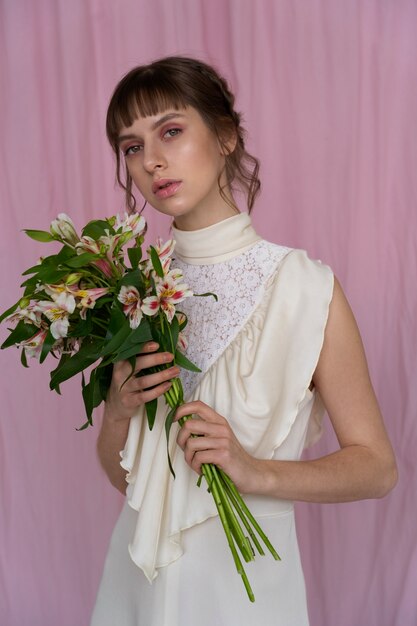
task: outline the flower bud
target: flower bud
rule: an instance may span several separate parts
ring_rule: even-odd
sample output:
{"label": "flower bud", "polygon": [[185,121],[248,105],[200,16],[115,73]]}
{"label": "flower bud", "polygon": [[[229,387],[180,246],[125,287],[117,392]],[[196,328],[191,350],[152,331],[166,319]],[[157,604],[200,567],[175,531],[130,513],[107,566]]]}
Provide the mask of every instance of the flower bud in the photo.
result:
{"label": "flower bud", "polygon": [[82,276],[82,273],[73,273],[69,274],[65,281],[65,285],[69,286],[77,283]]}
{"label": "flower bud", "polygon": [[24,309],[25,308],[29,305],[30,301],[30,299],[26,297],[24,297],[20,299],[19,304],[20,309]]}
{"label": "flower bud", "polygon": [[64,243],[68,243],[73,246],[81,240],[76,232],[75,227],[70,217],[63,213],[62,213],[57,216],[57,219],[53,220],[51,224],[50,230],[51,234],[63,241]]}

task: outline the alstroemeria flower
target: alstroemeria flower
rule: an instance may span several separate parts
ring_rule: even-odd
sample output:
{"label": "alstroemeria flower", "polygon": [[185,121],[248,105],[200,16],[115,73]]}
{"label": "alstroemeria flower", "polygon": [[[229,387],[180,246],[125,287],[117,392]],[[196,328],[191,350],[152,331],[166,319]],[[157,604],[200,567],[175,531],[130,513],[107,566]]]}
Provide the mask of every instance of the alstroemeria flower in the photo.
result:
{"label": "alstroemeria flower", "polygon": [[177,282],[173,277],[168,274],[162,279],[155,280],[157,296],[150,296],[144,299],[142,306],[142,311],[146,314],[151,316],[156,314],[161,308],[164,313],[170,323],[175,315],[175,305],[188,297],[194,295],[185,283]]}
{"label": "alstroemeria flower", "polygon": [[81,298],[81,299],[77,306],[81,308],[80,317],[85,320],[87,309],[91,309],[94,308],[96,302],[99,298],[108,293],[109,289],[107,288],[93,288],[91,289],[78,289],[72,293],[77,298]]}
{"label": "alstroemeria flower", "polygon": [[80,240],[75,228],[74,224],[70,217],[64,213],[62,213],[57,216],[57,219],[53,220],[51,224],[50,229],[51,234],[57,237],[65,243],[67,243],[72,246],[75,246]]}
{"label": "alstroemeria flower", "polygon": [[48,333],[48,329],[41,329],[34,335],[30,338],[15,345],[19,347],[24,348],[26,356],[32,358],[39,358],[42,350],[43,344]]}
{"label": "alstroemeria flower", "polygon": [[140,236],[144,234],[146,230],[146,223],[144,218],[141,214],[135,213],[130,215],[125,213],[122,219],[118,214],[116,217],[116,221],[114,227],[116,231],[121,228],[123,233],[132,232],[131,238]]}
{"label": "alstroemeria flower", "polygon": [[36,309],[44,314],[51,323],[50,327],[50,331],[53,337],[56,339],[67,336],[69,324],[69,314],[73,313],[76,305],[74,296],[67,293],[63,292],[53,301],[41,301],[36,304]]}
{"label": "alstroemeria flower", "polygon": [[129,319],[129,324],[132,329],[136,329],[138,327],[143,316],[141,308],[141,301],[139,291],[133,286],[122,286],[118,295],[118,299],[123,305],[123,311]]}
{"label": "alstroemeria flower", "polygon": [[[155,246],[154,247],[157,253],[161,263],[164,275],[168,274],[172,260],[171,256],[175,246],[175,241],[171,239],[164,243],[161,238],[158,238]],[[153,272],[155,273],[152,262],[150,256],[150,252],[148,249],[149,258],[144,261],[141,268],[147,278],[149,278]]]}
{"label": "alstroemeria flower", "polygon": [[29,303],[26,307],[22,307],[18,306],[16,310],[11,314],[4,319],[13,323],[23,321],[26,323],[30,323],[40,328],[41,322],[41,313],[36,309],[36,305],[33,303]]}
{"label": "alstroemeria flower", "polygon": [[[85,252],[89,252],[95,254],[101,254],[102,252],[101,248],[98,242],[92,238],[88,236],[83,236],[79,242],[75,247],[78,254],[81,254]],[[110,279],[113,275],[112,268],[108,260],[103,258],[92,262],[97,267]]]}
{"label": "alstroemeria flower", "polygon": [[175,247],[176,242],[172,239],[168,240],[164,244],[161,238],[159,238],[158,237],[156,246],[154,246],[161,260],[167,258],[165,257],[171,256]]}

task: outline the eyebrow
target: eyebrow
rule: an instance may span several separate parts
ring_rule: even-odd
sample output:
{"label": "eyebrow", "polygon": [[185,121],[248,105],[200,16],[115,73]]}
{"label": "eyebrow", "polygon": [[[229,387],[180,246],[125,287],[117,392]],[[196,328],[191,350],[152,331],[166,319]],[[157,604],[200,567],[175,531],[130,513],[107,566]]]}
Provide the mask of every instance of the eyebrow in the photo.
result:
{"label": "eyebrow", "polygon": [[[174,118],[185,117],[184,114],[177,112],[173,112],[165,115],[160,118],[150,127],[153,132],[155,130],[166,122]],[[137,138],[136,134],[131,133],[129,134],[120,135],[117,141],[119,145],[123,141]]]}

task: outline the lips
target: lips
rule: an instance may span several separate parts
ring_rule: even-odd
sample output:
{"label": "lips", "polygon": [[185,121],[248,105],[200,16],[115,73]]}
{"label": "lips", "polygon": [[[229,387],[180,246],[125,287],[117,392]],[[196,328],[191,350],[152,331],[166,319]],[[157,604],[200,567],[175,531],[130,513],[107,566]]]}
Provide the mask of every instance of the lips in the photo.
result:
{"label": "lips", "polygon": [[180,181],[171,179],[161,179],[157,181],[155,181],[152,185],[152,191],[153,193],[157,193],[158,191]]}
{"label": "lips", "polygon": [[178,189],[181,185],[182,181],[170,179],[161,179],[154,182],[152,186],[152,192],[159,198],[167,198],[173,195]]}

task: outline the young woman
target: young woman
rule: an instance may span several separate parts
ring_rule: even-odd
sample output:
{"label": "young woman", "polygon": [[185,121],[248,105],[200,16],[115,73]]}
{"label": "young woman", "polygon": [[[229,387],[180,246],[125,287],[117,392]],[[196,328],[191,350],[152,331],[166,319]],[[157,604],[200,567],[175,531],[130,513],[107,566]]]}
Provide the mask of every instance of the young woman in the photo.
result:
{"label": "young woman", "polygon": [[[226,81],[202,61],[172,56],[132,70],[118,84],[108,107],[107,134],[116,156],[118,181],[125,190],[128,209],[136,210],[133,185],[152,208],[173,218],[173,237],[176,241],[175,262],[195,293],[215,292],[219,300],[191,298],[182,307],[188,316],[188,355],[203,371],[197,375],[174,366],[154,375],[147,371],[152,366],[173,361],[173,354],[157,352],[157,344],[148,343],[135,364],[138,375],[121,388],[130,366],[120,361],[115,367],[98,442],[98,456],[112,484],[128,497],[113,534],[91,626],[230,626],[261,625],[306,626],[308,622],[304,584],[295,531],[292,501],[341,502],[384,496],[396,483],[396,465],[373,390],[357,326],[341,288],[328,267],[308,258],[304,252],[265,242],[254,231],[248,214],[239,212],[232,190],[238,186],[246,192],[250,212],[260,185],[257,160],[245,151],[243,128]],[[231,477],[280,554],[281,563],[266,556],[246,566],[257,601],[250,604],[231,558],[211,495],[195,486],[202,463],[215,463]],[[149,432],[144,415],[144,403],[163,394],[176,376],[182,375],[188,402],[177,411],[177,419],[188,414],[195,415],[179,431],[171,446],[177,478],[174,482],[167,467],[163,404],[161,400],[153,432]],[[312,461],[299,461],[303,447],[317,438],[324,409],[328,412],[341,449]]]}

